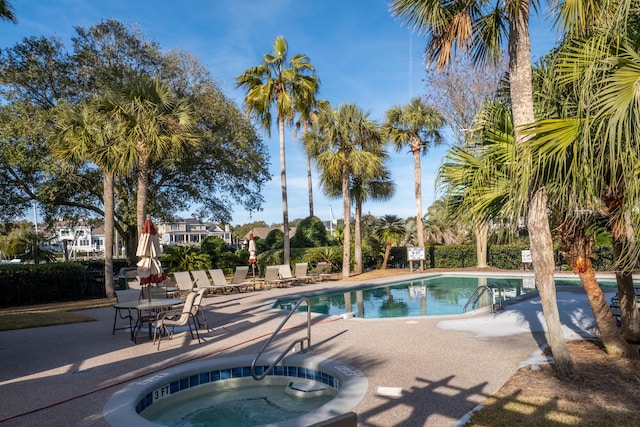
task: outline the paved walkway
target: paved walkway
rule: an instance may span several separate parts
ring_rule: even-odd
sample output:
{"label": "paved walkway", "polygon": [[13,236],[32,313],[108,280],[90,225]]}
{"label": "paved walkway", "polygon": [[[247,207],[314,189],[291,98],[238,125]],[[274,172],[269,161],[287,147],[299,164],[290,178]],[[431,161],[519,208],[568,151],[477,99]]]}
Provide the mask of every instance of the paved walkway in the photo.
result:
{"label": "paved walkway", "polygon": [[[207,318],[214,331],[202,334],[206,342],[201,345],[179,332],[172,340],[163,340],[160,351],[146,338],[139,344],[133,344],[127,331],[118,331],[112,336],[113,308],[87,310],[82,313],[95,318],[95,322],[0,332],[0,425],[19,426],[64,425],[69,426],[107,426],[101,411],[112,394],[132,380],[152,374],[164,368],[202,358],[256,353],[266,339],[282,320],[284,314],[270,308],[277,297],[327,289],[337,289],[356,286],[357,282],[328,281],[304,286],[205,297]],[[497,315],[384,319],[347,319],[314,315],[312,333],[312,354],[345,362],[363,371],[368,378],[368,390],[364,399],[354,408],[360,426],[452,426],[469,411],[498,389],[518,368],[519,363],[537,351],[545,343],[543,327],[535,310],[541,310],[535,298],[511,306]],[[583,295],[579,295],[562,308],[568,313],[567,328],[571,330],[586,329],[583,324],[576,326],[575,313],[580,312],[586,325]],[[380,387],[401,387],[402,397],[385,396],[378,393]],[[287,345],[300,330],[291,330],[275,344],[274,353],[281,342]],[[301,314],[299,323],[307,318]]]}

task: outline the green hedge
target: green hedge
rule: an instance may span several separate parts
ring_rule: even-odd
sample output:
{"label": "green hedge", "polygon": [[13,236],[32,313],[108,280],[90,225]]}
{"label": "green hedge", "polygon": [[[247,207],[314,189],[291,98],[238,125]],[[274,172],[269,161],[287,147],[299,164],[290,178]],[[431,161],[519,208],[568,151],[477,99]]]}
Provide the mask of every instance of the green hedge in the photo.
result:
{"label": "green hedge", "polygon": [[80,300],[106,296],[102,279],[105,275],[94,274],[83,265],[79,263],[50,263],[35,265],[31,264],[5,265],[0,265],[0,307],[8,307]]}
{"label": "green hedge", "polygon": [[[426,247],[426,259],[425,263],[427,268],[467,268],[477,266],[476,245],[456,245],[446,246],[432,245]],[[488,248],[488,255],[487,264],[491,267],[500,269],[515,270],[522,269],[522,251],[530,248],[526,246],[509,246],[493,245]],[[599,246],[594,249],[593,267],[597,271],[611,271],[613,262],[613,254],[611,246]],[[407,247],[394,247],[391,251],[389,266],[393,268],[408,268]],[[569,269],[559,250],[555,248],[554,253],[555,262],[558,269],[567,270]]]}

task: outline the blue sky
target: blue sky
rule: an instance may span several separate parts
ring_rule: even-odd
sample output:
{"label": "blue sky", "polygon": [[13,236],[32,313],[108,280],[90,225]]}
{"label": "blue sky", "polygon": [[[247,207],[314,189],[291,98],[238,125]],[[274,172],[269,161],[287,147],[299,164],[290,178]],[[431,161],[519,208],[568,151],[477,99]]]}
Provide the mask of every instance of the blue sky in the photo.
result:
{"label": "blue sky", "polygon": [[[17,25],[4,22],[0,34],[0,47],[7,48],[28,36],[57,36],[67,43],[74,34],[73,26],[89,27],[105,19],[114,18],[124,23],[137,25],[147,40],[157,41],[165,51],[176,48],[194,53],[219,81],[221,90],[241,106],[243,93],[234,86],[234,78],[249,67],[259,64],[263,54],[270,52],[276,36],[283,35],[288,41],[290,54],[301,53],[308,55],[321,80],[320,97],[337,106],[351,101],[370,114],[370,118],[381,121],[386,110],[392,106],[407,103],[411,97],[422,95],[425,91],[422,58],[424,39],[403,26],[389,14],[387,0],[331,0],[313,1],[279,0],[132,0],[10,0],[19,21]],[[390,165],[393,180],[397,183],[396,195],[390,201],[364,204],[364,212],[376,215],[393,214],[403,217],[414,216],[416,210],[413,192],[413,162],[407,152],[393,153]],[[271,139],[261,131],[271,155],[269,170],[273,178],[263,189],[265,200],[263,211],[251,215],[240,207],[234,210],[233,224],[241,224],[261,219],[269,224],[282,222],[277,129],[274,123]],[[304,154],[300,143],[288,132],[285,137],[286,142],[289,219],[308,217],[308,199]],[[435,199],[435,173],[451,139],[422,157],[423,204],[425,212]],[[535,20],[531,23],[533,56],[538,57],[553,46],[555,38],[548,24]],[[342,218],[342,200],[327,199],[318,187],[314,185],[314,208],[316,216],[328,221],[331,207],[336,218]]]}

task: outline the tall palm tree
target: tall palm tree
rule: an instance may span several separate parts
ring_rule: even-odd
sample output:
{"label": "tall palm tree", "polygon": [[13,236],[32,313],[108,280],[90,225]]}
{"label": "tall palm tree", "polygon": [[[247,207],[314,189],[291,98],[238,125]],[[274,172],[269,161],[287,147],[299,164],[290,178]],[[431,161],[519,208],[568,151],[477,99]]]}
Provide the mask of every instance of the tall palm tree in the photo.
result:
{"label": "tall palm tree", "polygon": [[321,182],[324,188],[331,188],[336,178],[340,177],[343,204],[344,226],[342,276],[349,277],[350,265],[351,196],[350,192],[351,180],[354,176],[374,176],[376,171],[381,170],[383,158],[375,152],[370,151],[366,148],[374,141],[379,139],[378,128],[375,122],[367,118],[370,113],[361,111],[355,104],[344,104],[337,110],[327,103],[320,108],[317,120],[311,131],[306,133],[304,137],[305,149],[314,160],[321,173]]}
{"label": "tall palm tree", "polygon": [[108,296],[113,296],[114,292],[113,251],[114,229],[114,175],[122,175],[129,172],[134,165],[134,160],[122,150],[121,135],[112,122],[97,110],[97,106],[95,102],[81,104],[76,108],[62,108],[57,123],[57,139],[53,146],[53,153],[66,162],[73,164],[81,164],[87,161],[96,164],[103,174],[103,194],[105,238],[105,291]]}
{"label": "tall palm tree", "polygon": [[179,158],[189,149],[197,147],[201,142],[194,130],[196,117],[192,107],[183,99],[179,98],[167,85],[154,78],[140,77],[129,82],[120,90],[105,98],[101,108],[110,114],[113,119],[117,121],[126,143],[126,156],[135,160],[137,171],[137,192],[136,209],[137,231],[140,232],[146,218],[146,206],[149,179],[153,172],[154,164],[158,162],[170,162],[174,159]]}
{"label": "tall palm tree", "polygon": [[385,244],[385,251],[381,269],[386,269],[390,256],[391,246],[401,241],[405,237],[406,231],[404,221],[396,215],[391,215],[387,214],[379,219],[376,229],[376,234],[380,240]]}
{"label": "tall palm tree", "polygon": [[[431,146],[439,144],[441,140],[439,129],[444,126],[444,119],[441,113],[435,109],[423,103],[420,98],[412,98],[409,103],[403,106],[396,106],[386,111],[386,119],[382,128],[386,137],[391,140],[398,151],[408,146],[413,155],[414,169],[414,193],[417,207],[416,222],[418,246],[424,248],[424,235],[422,219],[423,215],[422,208],[421,169],[420,154],[426,154]],[[424,259],[420,263],[420,268],[424,271]]]}
{"label": "tall palm tree", "polygon": [[296,54],[288,59],[288,45],[286,39],[282,36],[278,36],[275,40],[272,53],[265,54],[260,65],[247,69],[244,73],[236,77],[236,86],[246,88],[244,103],[248,113],[255,117],[270,136],[272,117],[272,105],[275,105],[279,134],[279,147],[282,201],[283,209],[284,257],[284,264],[290,263],[290,244],[287,193],[285,147],[285,139],[284,132],[285,124],[293,124],[297,109],[307,113],[316,102],[315,97],[319,89],[319,80],[315,73],[315,69],[306,55]]}
{"label": "tall palm tree", "polygon": [[0,0],[0,20],[6,20],[15,23],[17,22],[17,19],[14,13],[13,8],[11,4],[8,0]]}
{"label": "tall palm tree", "polygon": [[[354,273],[358,274],[362,273],[363,264],[362,255],[362,225],[363,205],[366,200],[387,200],[393,196],[395,189],[395,185],[391,178],[390,173],[385,166],[388,155],[385,151],[381,150],[382,146],[376,148],[375,145],[369,148],[374,154],[382,156],[381,170],[375,172],[376,176],[353,176],[350,182],[350,187],[349,192],[355,205],[354,246]],[[341,197],[341,180],[335,179],[330,182],[324,182],[324,186],[325,194],[330,197]]]}
{"label": "tall palm tree", "polygon": [[[495,62],[501,52],[501,41],[506,39],[508,43],[510,89],[516,145],[518,150],[528,137],[518,129],[534,121],[534,113],[529,24],[531,1],[509,0],[496,4],[478,0],[463,3],[438,1],[392,0],[390,6],[393,15],[401,17],[403,21],[427,36],[426,60],[439,68],[448,64],[455,50],[468,51],[475,63],[481,64],[491,61]],[[550,346],[554,357],[556,373],[561,379],[570,380],[578,377],[564,338],[559,318],[554,279],[555,262],[553,256],[553,246],[547,210],[547,195],[544,187],[530,187],[531,183],[523,182],[521,186],[529,197],[526,215],[536,282],[540,294],[548,330]],[[517,176],[521,181],[524,176]]]}
{"label": "tall palm tree", "polygon": [[[297,107],[299,113],[299,117],[295,124],[293,138],[297,139],[297,133],[302,129],[302,136],[310,129],[317,117],[319,106],[328,102],[325,100],[313,100],[313,103],[303,103]],[[313,189],[313,185],[311,165],[311,159],[308,153],[305,150],[305,157],[307,172],[308,200],[309,198],[309,216],[314,217]]]}

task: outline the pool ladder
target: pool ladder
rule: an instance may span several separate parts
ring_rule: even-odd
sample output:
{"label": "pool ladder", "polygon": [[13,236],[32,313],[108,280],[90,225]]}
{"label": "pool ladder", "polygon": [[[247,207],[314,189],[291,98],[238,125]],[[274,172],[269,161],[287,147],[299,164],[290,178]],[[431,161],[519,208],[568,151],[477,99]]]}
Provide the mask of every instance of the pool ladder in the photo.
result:
{"label": "pool ladder", "polygon": [[[473,308],[478,302],[482,295],[487,294],[489,295],[491,300],[490,309],[490,313],[495,313],[498,309],[502,309],[502,291],[500,285],[493,284],[493,286],[489,285],[483,285],[478,287],[474,292],[465,305],[463,309],[463,313],[465,313],[470,303]],[[496,303],[495,291],[494,288],[498,288],[498,299]]]}
{"label": "pool ladder", "polygon": [[[299,343],[300,345],[300,351],[304,351],[304,341],[307,341],[307,347],[310,347],[311,343],[311,305],[308,298],[301,298],[293,307],[289,314],[285,318],[275,330],[269,339],[265,343],[251,363],[251,375],[256,380],[261,380],[265,378],[285,356],[290,351]],[[305,301],[307,305],[307,336],[305,337],[294,340],[270,365],[261,375],[257,375],[256,370],[256,365],[257,361],[262,354],[298,308]]]}

